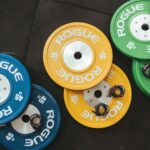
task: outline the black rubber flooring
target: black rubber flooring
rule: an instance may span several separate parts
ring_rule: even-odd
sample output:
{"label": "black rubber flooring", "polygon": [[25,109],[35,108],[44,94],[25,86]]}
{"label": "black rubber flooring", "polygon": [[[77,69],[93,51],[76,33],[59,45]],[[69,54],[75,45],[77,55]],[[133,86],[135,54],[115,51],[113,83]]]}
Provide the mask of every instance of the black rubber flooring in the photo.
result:
{"label": "black rubber flooring", "polygon": [[[118,52],[113,45],[114,61],[112,61],[123,69],[129,78],[132,85],[132,93],[133,95],[131,107],[126,115],[120,122],[113,126],[105,129],[90,129],[83,126],[74,121],[68,113],[64,104],[63,95],[63,89],[55,84],[48,76],[43,66],[42,55],[44,45],[46,40],[53,30],[66,23],[78,21],[90,23],[102,30],[108,37],[111,41],[109,30],[110,21],[113,13],[119,5],[125,2],[125,0],[0,0],[0,52],[11,52],[25,64],[29,71],[33,82],[41,85],[48,89],[54,96],[57,100],[60,106],[62,115],[62,121],[61,128],[58,135],[52,144],[46,150],[150,150],[150,144],[149,140],[150,132],[150,99],[142,94],[134,83],[131,71],[131,60]],[[4,150],[1,147],[0,150]]]}

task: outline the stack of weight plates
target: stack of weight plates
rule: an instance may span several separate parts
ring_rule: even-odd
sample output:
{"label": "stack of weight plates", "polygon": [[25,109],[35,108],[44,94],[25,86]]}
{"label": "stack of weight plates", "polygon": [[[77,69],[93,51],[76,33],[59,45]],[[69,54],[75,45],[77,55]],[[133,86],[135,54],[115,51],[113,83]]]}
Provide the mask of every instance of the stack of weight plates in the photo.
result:
{"label": "stack of weight plates", "polygon": [[48,74],[54,82],[61,86],[65,88],[64,91],[64,99],[67,109],[70,114],[76,121],[85,126],[93,128],[102,128],[110,126],[118,122],[126,113],[130,105],[131,101],[131,89],[129,81],[127,77],[121,69],[117,66],[112,63],[112,49],[110,43],[104,33],[95,27],[86,23],[75,22],[64,25],[55,30],[49,37],[45,45],[44,49],[43,58],[45,67]]}
{"label": "stack of weight plates", "polygon": [[133,72],[133,76],[138,86],[141,90],[144,93],[149,96],[150,96],[150,1],[148,0],[130,0],[121,6],[115,13],[112,19],[110,28],[112,39],[114,43],[118,49],[120,51],[124,54],[134,59],[133,62],[132,68]]}
{"label": "stack of weight plates", "polygon": [[28,72],[24,66],[15,58],[11,56],[4,54],[0,54],[0,144],[4,147],[8,149],[15,150],[39,150],[45,148],[49,144],[50,144],[56,135],[60,125],[60,113],[59,108],[55,100],[50,93],[39,85],[31,84],[30,78]]}

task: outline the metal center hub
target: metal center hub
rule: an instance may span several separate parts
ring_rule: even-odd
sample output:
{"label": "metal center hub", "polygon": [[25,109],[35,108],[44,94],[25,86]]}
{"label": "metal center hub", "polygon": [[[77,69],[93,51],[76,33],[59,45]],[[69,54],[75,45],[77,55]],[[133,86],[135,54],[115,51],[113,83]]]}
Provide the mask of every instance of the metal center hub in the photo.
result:
{"label": "metal center hub", "polygon": [[32,126],[30,122],[30,117],[34,115],[35,114],[36,114],[40,115],[40,111],[33,105],[30,104],[24,113],[18,118],[12,122],[11,123],[11,124],[15,131],[16,131],[22,134],[30,134],[36,131]]}
{"label": "metal center hub", "polygon": [[133,18],[130,24],[130,29],[133,36],[137,39],[143,41],[150,41],[150,14],[143,14],[139,15]]}
{"label": "metal center hub", "polygon": [[64,48],[63,55],[63,60],[66,66],[72,70],[76,71],[80,71],[88,68],[92,63],[94,58],[92,48],[91,50],[90,46],[85,43],[81,41],[75,41],[70,43]]}
{"label": "metal center hub", "polygon": [[101,103],[106,104],[104,105],[109,105],[109,104],[112,99],[113,98],[109,96],[109,91],[111,87],[106,81],[102,81],[101,83],[94,87],[84,91],[84,98],[85,100],[90,106],[95,107]]}
{"label": "metal center hub", "polygon": [[0,74],[0,104],[3,104],[8,98],[10,94],[11,90],[11,86],[9,81],[4,75]]}

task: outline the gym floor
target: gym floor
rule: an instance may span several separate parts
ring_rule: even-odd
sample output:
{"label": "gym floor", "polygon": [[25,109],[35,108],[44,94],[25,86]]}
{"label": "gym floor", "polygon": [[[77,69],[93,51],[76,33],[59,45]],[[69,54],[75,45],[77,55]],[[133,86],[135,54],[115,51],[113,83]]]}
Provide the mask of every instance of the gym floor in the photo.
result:
{"label": "gym floor", "polygon": [[[109,27],[111,18],[114,12],[125,0],[53,0],[0,0],[0,52],[10,52],[22,61],[28,69],[31,75],[32,81],[48,89],[55,97],[61,109],[62,119],[61,128],[55,140],[47,149],[56,150],[111,150],[150,150],[150,144],[149,140],[150,132],[150,98],[149,98],[142,94],[133,81],[131,66],[132,61],[128,58],[117,51],[114,45],[112,44],[114,57],[113,62],[122,68],[127,75],[131,83],[133,96],[131,106],[128,112],[122,120],[115,125],[111,127],[103,129],[93,129],[87,128],[77,123],[68,113],[65,106],[63,98],[63,89],[54,83],[48,76],[44,68],[42,58],[43,48],[47,38],[55,29],[64,24],[77,21],[89,23],[96,26],[104,32],[112,43],[110,36]],[[4,150],[1,147],[0,150]]]}

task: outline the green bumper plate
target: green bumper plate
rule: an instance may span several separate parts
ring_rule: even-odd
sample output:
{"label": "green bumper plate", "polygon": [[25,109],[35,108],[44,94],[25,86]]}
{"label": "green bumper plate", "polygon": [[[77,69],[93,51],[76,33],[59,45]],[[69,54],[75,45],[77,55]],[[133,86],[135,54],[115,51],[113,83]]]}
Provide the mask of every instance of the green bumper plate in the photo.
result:
{"label": "green bumper plate", "polygon": [[124,54],[128,56],[133,58],[144,59],[150,59],[150,0],[130,0],[119,7],[113,16],[111,21],[110,30],[112,39],[117,48]]}
{"label": "green bumper plate", "polygon": [[150,96],[150,78],[147,78],[143,73],[143,66],[147,65],[145,64],[150,64],[150,61],[145,61],[145,62],[134,60],[133,59],[132,68],[133,76],[136,83],[139,88],[142,92],[148,96]]}

